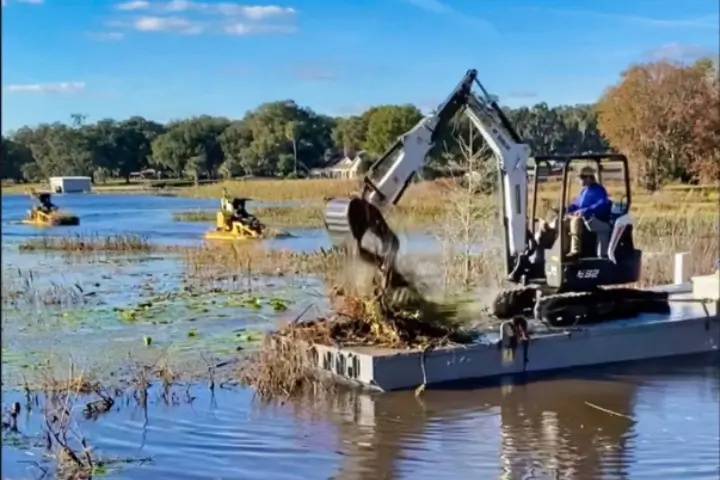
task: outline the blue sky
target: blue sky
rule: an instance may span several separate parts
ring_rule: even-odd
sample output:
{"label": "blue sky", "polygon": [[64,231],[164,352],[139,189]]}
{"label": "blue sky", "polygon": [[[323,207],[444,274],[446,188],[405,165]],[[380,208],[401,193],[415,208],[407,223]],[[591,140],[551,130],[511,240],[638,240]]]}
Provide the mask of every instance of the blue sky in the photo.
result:
{"label": "blue sky", "polygon": [[681,59],[718,51],[718,0],[454,0],[283,0],[248,4],[210,1],[2,0],[2,130],[6,132],[26,124],[68,120],[71,113],[84,113],[90,122],[109,117],[122,118],[137,114],[160,121],[200,114],[224,115],[235,119],[262,102],[290,98],[323,113],[338,115],[355,114],[373,104],[411,102],[428,109],[442,100],[468,68],[477,68],[487,89],[500,97],[501,103],[512,106],[545,101],[550,104],[593,102],[629,63],[665,57]]}

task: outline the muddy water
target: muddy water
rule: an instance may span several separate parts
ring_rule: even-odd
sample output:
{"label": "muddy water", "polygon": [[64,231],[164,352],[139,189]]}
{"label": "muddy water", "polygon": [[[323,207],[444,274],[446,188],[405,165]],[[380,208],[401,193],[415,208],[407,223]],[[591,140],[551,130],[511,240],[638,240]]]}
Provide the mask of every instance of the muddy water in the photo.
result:
{"label": "muddy water", "polygon": [[[216,388],[213,396],[205,383],[178,388],[168,402],[152,391],[147,411],[131,400],[118,402],[110,412],[96,420],[80,420],[79,427],[101,458],[111,461],[102,473],[111,478],[305,479],[492,478],[716,479],[720,473],[720,369],[717,356],[665,361],[575,373],[573,378],[554,378],[521,386],[427,391],[418,399],[410,392],[377,396],[345,394],[311,411],[296,405],[260,410],[253,404],[250,390]],[[286,285],[274,278],[256,286],[236,286],[239,297],[171,299],[127,322],[113,308],[130,308],[150,295],[157,296],[177,288],[183,279],[176,264],[164,258],[103,267],[102,263],[74,264],[50,255],[19,254],[12,244],[38,231],[6,222],[21,218],[27,204],[25,197],[3,197],[3,269],[31,269],[58,285],[79,283],[85,292],[98,291],[82,307],[68,306],[40,314],[27,306],[9,322],[3,309],[3,407],[26,398],[8,383],[10,372],[24,371],[49,348],[56,352],[79,353],[112,361],[114,351],[137,359],[154,348],[161,350],[173,345],[188,353],[214,352],[220,360],[236,347],[238,329],[269,329],[277,318],[290,312],[275,312],[266,301],[274,295],[287,299],[290,311],[304,307],[303,296],[309,295],[308,285]],[[172,211],[214,207],[214,202],[175,198],[95,195],[59,197],[57,202],[79,214],[87,231],[143,232],[157,240],[180,243],[198,241],[206,225],[172,222]],[[2,478],[32,478],[40,475],[34,463],[43,464],[43,418],[38,407],[19,416],[19,434],[3,432]],[[305,249],[324,240],[320,233],[309,230],[286,244]],[[142,345],[144,336],[153,336],[153,347]],[[82,404],[74,408],[79,417]],[[249,294],[253,308],[246,305]]]}

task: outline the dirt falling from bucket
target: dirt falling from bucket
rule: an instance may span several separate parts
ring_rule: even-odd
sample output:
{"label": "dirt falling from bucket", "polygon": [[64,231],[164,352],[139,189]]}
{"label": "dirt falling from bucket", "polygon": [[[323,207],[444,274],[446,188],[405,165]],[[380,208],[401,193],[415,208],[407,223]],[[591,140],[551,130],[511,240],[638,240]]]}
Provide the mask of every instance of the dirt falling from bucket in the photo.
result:
{"label": "dirt falling from bucket", "polygon": [[[284,400],[310,392],[315,394],[335,388],[333,383],[316,375],[313,344],[344,347],[363,346],[425,350],[453,344],[468,343],[472,337],[464,328],[463,322],[458,320],[455,306],[441,304],[427,300],[416,283],[409,274],[393,276],[389,284],[381,288],[383,283],[378,275],[371,276],[369,290],[353,273],[341,285],[334,288],[330,295],[334,312],[329,316],[308,321],[296,321],[268,337],[258,352],[249,356],[240,365],[238,377],[241,383],[253,387],[261,401]],[[347,272],[358,272],[354,267]]]}

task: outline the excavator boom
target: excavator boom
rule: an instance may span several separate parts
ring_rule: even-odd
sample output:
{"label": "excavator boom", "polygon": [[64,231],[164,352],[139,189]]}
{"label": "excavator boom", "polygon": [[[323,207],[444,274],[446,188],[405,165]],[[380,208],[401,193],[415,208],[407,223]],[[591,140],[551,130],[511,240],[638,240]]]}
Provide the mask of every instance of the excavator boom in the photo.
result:
{"label": "excavator boom", "polygon": [[[373,263],[386,273],[391,270],[399,247],[398,238],[383,218],[382,211],[389,205],[394,205],[399,201],[415,175],[425,164],[432,148],[458,112],[463,111],[479,131],[497,158],[500,173],[507,250],[506,269],[508,274],[515,270],[526,248],[526,204],[527,188],[526,171],[529,149],[520,139],[497,104],[477,80],[477,71],[473,69],[468,71],[446,100],[432,113],[424,117],[413,128],[403,135],[372,165],[364,178],[361,195],[350,199],[331,199],[327,204],[325,222],[334,244],[347,246],[348,240],[357,247],[360,258]],[[475,85],[479,86],[480,96],[472,92]]]}

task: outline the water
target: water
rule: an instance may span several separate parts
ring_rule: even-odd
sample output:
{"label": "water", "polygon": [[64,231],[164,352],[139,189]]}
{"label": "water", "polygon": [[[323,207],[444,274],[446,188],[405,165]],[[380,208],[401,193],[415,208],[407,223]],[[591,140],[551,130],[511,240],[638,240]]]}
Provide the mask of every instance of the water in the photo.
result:
{"label": "water", "polygon": [[[257,410],[248,391],[217,390],[214,399],[205,387],[192,390],[193,402],[169,407],[156,399],[146,415],[139,407],[125,407],[95,422],[82,423],[83,432],[100,452],[125,458],[152,458],[152,463],[124,466],[114,478],[151,479],[155,478],[290,479],[498,478],[717,479],[720,415],[717,407],[720,368],[707,366],[707,360],[698,358],[586,372],[579,378],[560,378],[519,386],[458,391],[428,391],[419,399],[411,392],[378,395],[349,395],[326,407],[322,415],[311,417],[295,415],[289,409]],[[32,456],[8,445],[2,448],[4,476],[19,476],[38,453],[31,447]],[[40,429],[39,416],[21,417],[19,429],[26,434]]]}
{"label": "water", "polygon": [[[25,217],[30,206],[29,197],[22,195],[6,195],[2,197],[3,242],[15,243],[32,236],[73,234],[81,232],[91,233],[100,232],[104,234],[130,232],[151,237],[155,243],[187,245],[201,243],[204,233],[213,226],[204,222],[174,222],[171,215],[175,212],[201,210],[216,211],[219,201],[212,199],[197,199],[148,195],[120,195],[73,195],[57,196],[53,201],[61,208],[69,211],[80,217],[80,227],[59,227],[47,230],[16,223]],[[287,230],[293,237],[266,240],[265,244],[272,248],[309,252],[332,246],[324,229],[300,228]],[[428,234],[399,234],[404,252],[430,251],[437,246],[437,240]],[[254,206],[277,205],[258,202],[248,202],[248,208],[251,212]]]}
{"label": "water", "polygon": [[[258,409],[249,390],[216,388],[213,396],[205,383],[177,389],[174,404],[165,404],[154,390],[147,411],[130,401],[119,403],[98,420],[80,420],[79,428],[103,459],[153,459],[147,463],[109,464],[109,478],[307,479],[490,478],[716,479],[720,474],[718,445],[720,441],[720,370],[716,356],[679,359],[577,372],[573,377],[561,377],[524,385],[456,390],[428,390],[417,399],[412,391],[380,395],[346,394],[316,408],[312,416],[294,403],[273,409]],[[159,349],[176,343],[189,352],[218,347],[213,341],[239,328],[270,328],[281,314],[265,307],[249,310],[232,301],[230,307],[214,304],[206,313],[195,306],[169,305],[171,323],[158,322],[162,315],[123,323],[114,316],[75,317],[50,320],[36,318],[28,324],[3,324],[3,405],[24,400],[22,393],[7,388],[8,372],[20,367],[9,358],[23,349],[41,350],[45,344],[62,351],[62,346],[82,345],[85,355],[101,352],[111,359],[111,349],[134,349],[133,358],[148,350],[141,345],[143,335],[152,335]],[[87,310],[134,304],[149,283],[155,293],[176,289],[182,275],[175,264],[162,258],[140,263],[75,265],[52,255],[18,253],[13,244],[42,231],[10,223],[21,218],[28,207],[26,197],[3,196],[3,268],[30,268],[58,281],[79,282],[86,291],[97,282],[98,295],[89,298]],[[208,225],[172,221],[172,211],[215,208],[216,201],[127,195],[65,196],[56,202],[81,216],[81,231],[143,233],[160,242],[197,243]],[[42,463],[42,417],[38,408],[19,418],[19,434],[3,434],[2,478],[30,478],[40,475],[33,462]],[[297,238],[267,243],[274,248],[315,249],[327,240],[320,230],[297,230]],[[300,299],[312,286],[285,285],[276,279],[257,288],[262,296],[281,294],[298,302],[291,309],[305,306]],[[201,332],[197,339],[186,338],[190,327]],[[228,318],[217,315],[224,307],[233,313]],[[79,229],[53,229],[51,234]]]}

